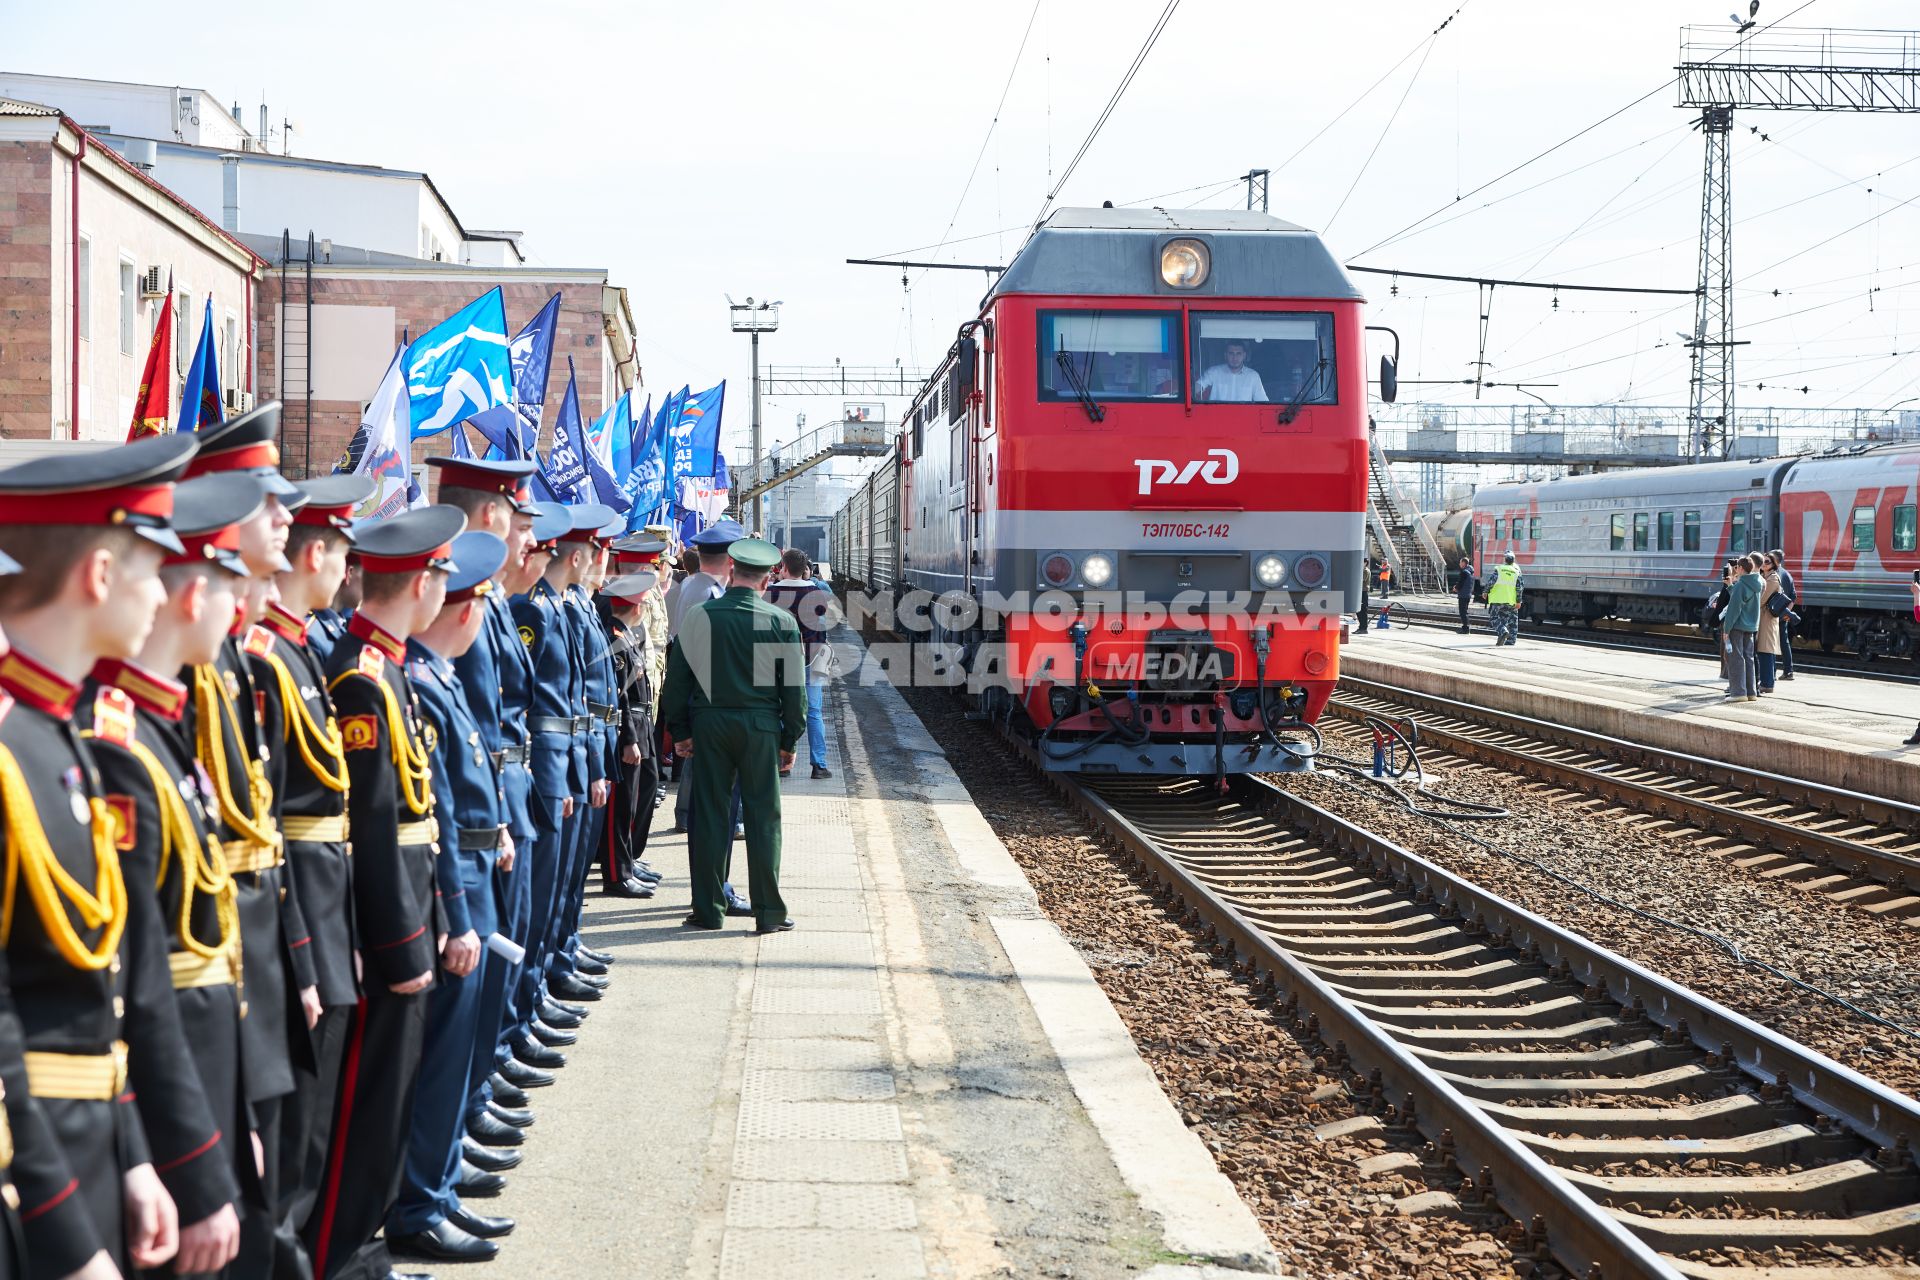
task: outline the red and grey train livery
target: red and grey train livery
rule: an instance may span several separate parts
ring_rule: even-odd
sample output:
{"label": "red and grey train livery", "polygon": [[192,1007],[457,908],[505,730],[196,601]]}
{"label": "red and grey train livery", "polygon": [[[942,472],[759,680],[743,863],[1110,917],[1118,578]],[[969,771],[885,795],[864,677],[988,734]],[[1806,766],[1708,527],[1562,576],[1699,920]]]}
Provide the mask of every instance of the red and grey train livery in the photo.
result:
{"label": "red and grey train livery", "polygon": [[1512,551],[1525,579],[1523,609],[1530,618],[1592,621],[1607,617],[1658,623],[1696,623],[1727,559],[1750,552],[1781,548],[1798,590],[1799,635],[1869,654],[1920,659],[1920,629],[1913,621],[1910,586],[1920,562],[1920,445],[1895,443],[1812,456],[1708,463],[1570,477],[1535,483],[1484,487],[1475,494],[1468,546],[1483,573]]}
{"label": "red and grey train livery", "polygon": [[[1033,733],[1050,768],[1073,771],[1208,774],[1305,768],[1311,755],[1289,736],[1317,719],[1338,677],[1342,616],[1358,598],[1365,497],[1367,392],[1360,293],[1315,233],[1257,212],[1062,209],[1040,226],[1001,275],[903,421],[895,452],[832,522],[829,561],[849,590],[940,598],[929,629],[895,628],[912,641],[949,646],[966,664],[970,697]],[[1391,360],[1381,361],[1383,395],[1392,392]]]}

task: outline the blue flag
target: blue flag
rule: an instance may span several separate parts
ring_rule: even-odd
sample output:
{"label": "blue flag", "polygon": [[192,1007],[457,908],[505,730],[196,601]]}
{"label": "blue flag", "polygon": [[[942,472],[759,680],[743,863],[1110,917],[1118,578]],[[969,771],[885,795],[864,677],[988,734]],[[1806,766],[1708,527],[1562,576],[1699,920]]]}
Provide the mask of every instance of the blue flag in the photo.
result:
{"label": "blue flag", "polygon": [[640,439],[650,429],[652,409],[650,395],[647,403],[638,415],[630,415],[627,432],[616,434],[611,443],[612,473],[624,485],[633,468],[636,448]]}
{"label": "blue flag", "polygon": [[718,449],[726,384],[724,379],[720,384],[688,398],[681,411],[682,417],[691,420],[686,430],[691,447],[691,476],[706,477],[715,474],[715,460]]}
{"label": "blue flag", "polygon": [[[556,292],[533,319],[512,340],[510,351],[514,407],[523,424],[521,440],[537,440],[539,432],[550,371],[561,294]],[[531,445],[519,453],[508,452],[511,446],[503,443],[501,457],[518,458],[530,457]]]}
{"label": "blue flag", "polygon": [[488,444],[486,457],[494,459],[531,457],[532,442],[524,435],[519,417],[513,407],[502,405],[486,410],[472,416],[462,426],[477,431]]}
{"label": "blue flag", "polygon": [[636,435],[633,446],[631,463],[623,487],[631,503],[629,527],[634,528],[651,522],[666,501],[666,459],[665,452],[666,414],[664,404],[661,412],[636,422]]}
{"label": "blue flag", "polygon": [[699,418],[687,419],[682,412],[690,395],[690,389],[685,386],[668,397],[662,409],[667,423],[665,441],[667,464],[666,481],[669,500],[675,499],[682,480],[693,476],[691,430],[698,422]]}
{"label": "blue flag", "polygon": [[457,459],[470,459],[474,458],[467,435],[467,423],[461,423],[454,426],[451,430],[451,441],[450,456]]}
{"label": "blue flag", "polygon": [[504,305],[500,288],[495,287],[408,345],[402,363],[409,395],[413,438],[436,434],[480,411],[512,402],[513,392]]}
{"label": "blue flag", "polygon": [[224,411],[210,297],[206,304],[200,338],[191,364],[182,387],[182,396],[176,430],[182,432],[192,432],[203,426],[224,423]]}
{"label": "blue flag", "polygon": [[555,500],[572,505],[588,501],[591,491],[585,459],[587,447],[572,361],[569,356],[569,380],[556,421],[553,444],[543,465],[544,478]]}
{"label": "blue flag", "polygon": [[623,491],[612,468],[612,451],[614,438],[630,439],[632,429],[630,393],[620,393],[614,402],[587,430],[587,448],[584,460],[591,483],[594,499],[624,513],[630,510],[630,501]]}

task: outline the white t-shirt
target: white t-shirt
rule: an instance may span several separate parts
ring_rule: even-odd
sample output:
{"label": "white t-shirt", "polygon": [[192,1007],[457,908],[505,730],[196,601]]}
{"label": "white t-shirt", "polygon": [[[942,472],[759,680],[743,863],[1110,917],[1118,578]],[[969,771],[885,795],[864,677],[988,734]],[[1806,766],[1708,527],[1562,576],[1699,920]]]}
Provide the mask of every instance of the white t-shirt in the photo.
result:
{"label": "white t-shirt", "polygon": [[1207,368],[1195,388],[1209,392],[1212,402],[1265,402],[1267,397],[1261,377],[1252,367],[1244,365],[1237,371],[1223,363]]}

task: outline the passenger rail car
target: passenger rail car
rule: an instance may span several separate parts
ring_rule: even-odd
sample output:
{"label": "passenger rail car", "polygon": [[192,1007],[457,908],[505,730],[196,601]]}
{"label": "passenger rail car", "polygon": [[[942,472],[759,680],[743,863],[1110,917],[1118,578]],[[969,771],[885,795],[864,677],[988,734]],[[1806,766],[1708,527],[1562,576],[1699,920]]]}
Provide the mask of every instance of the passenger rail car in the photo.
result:
{"label": "passenger rail car", "polygon": [[[1358,598],[1365,501],[1367,387],[1360,294],[1316,234],[1260,213],[1103,209],[1061,210],[1039,228],[1000,276],[904,419],[894,453],[832,521],[830,563],[847,587],[942,601],[933,611],[912,607],[899,630],[912,642],[941,646],[959,658],[982,709],[1033,732],[1051,768],[1078,771],[1203,774],[1305,767],[1310,753],[1288,738],[1316,720],[1337,679],[1342,616]],[[1391,360],[1382,360],[1383,395],[1392,392]]]}
{"label": "passenger rail car", "polygon": [[1596,474],[1528,484],[1485,487],[1474,496],[1472,543],[1478,569],[1485,574],[1510,550],[1523,571],[1525,613],[1534,620],[1619,618],[1642,622],[1696,623],[1727,559],[1749,552],[1781,548],[1799,593],[1800,635],[1867,654],[1920,658],[1920,630],[1913,622],[1910,587],[1920,563],[1915,531],[1920,505],[1920,445],[1879,446],[1820,456],[1723,462]]}

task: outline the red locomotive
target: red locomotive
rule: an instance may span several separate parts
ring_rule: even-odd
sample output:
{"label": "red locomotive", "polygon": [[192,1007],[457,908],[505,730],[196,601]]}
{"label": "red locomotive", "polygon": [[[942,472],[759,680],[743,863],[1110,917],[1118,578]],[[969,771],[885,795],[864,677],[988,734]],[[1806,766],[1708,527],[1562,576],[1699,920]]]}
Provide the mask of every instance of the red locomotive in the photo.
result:
{"label": "red locomotive", "polygon": [[[885,593],[902,605],[896,632],[956,660],[982,710],[1028,728],[1051,768],[1092,772],[1213,774],[1307,768],[1312,753],[1294,735],[1317,719],[1338,677],[1341,618],[1358,599],[1366,490],[1366,388],[1361,295],[1316,234],[1258,212],[1063,209],[1041,226],[1009,264],[905,418],[894,455],[834,519],[829,561],[848,590]],[[1382,395],[1393,392],[1392,361],[1381,360]],[[922,673],[954,665],[919,662]]]}

